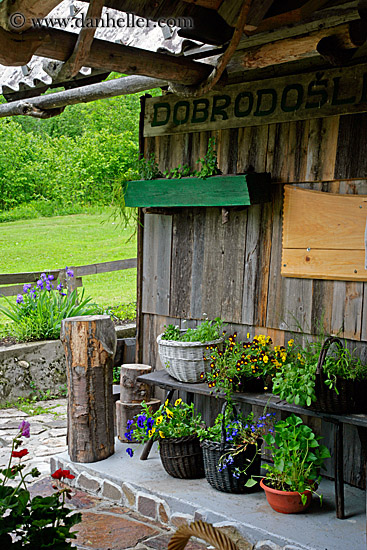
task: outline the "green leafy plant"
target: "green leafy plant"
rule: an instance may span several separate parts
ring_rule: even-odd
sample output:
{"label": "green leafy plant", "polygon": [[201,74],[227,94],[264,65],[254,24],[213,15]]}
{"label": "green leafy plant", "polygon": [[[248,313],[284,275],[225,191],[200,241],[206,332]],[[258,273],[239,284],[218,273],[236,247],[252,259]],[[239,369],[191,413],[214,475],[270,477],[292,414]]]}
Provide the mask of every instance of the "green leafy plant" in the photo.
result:
{"label": "green leafy plant", "polygon": [[[305,349],[298,348],[298,350],[283,366],[282,370],[277,372],[273,382],[273,393],[290,403],[294,403],[301,406],[310,406],[312,402],[316,402],[316,394],[315,389],[317,364],[323,341],[319,340],[315,342],[308,343]],[[338,378],[354,380],[363,380],[367,378],[367,366],[362,364],[360,359],[344,345],[342,348],[337,347],[332,354],[326,356],[322,369],[325,376],[324,383],[332,390],[339,394],[338,385]]]}
{"label": "green leafy plant", "polygon": [[182,164],[184,165],[178,165],[178,167],[163,172],[163,175],[168,179],[180,179],[183,177],[188,177],[192,175],[190,166],[186,164]]}
{"label": "green leafy plant", "polygon": [[137,162],[138,171],[142,180],[152,180],[161,177],[162,173],[160,172],[158,164],[155,160],[154,152],[149,157],[140,159]]}
{"label": "green leafy plant", "polygon": [[[22,458],[29,454],[26,448],[17,450],[23,443],[22,438],[30,438],[30,424],[23,420],[19,427],[19,433],[13,438],[11,453],[7,467],[0,471],[2,479],[0,486],[0,540],[1,548],[11,548],[15,550],[26,548],[32,549],[37,548],[51,548],[55,550],[65,550],[73,547],[70,539],[76,539],[76,533],[71,531],[72,527],[81,522],[81,513],[71,513],[65,505],[65,498],[71,498],[71,491],[67,488],[58,488],[54,485],[55,493],[47,497],[37,495],[31,498],[27,485],[27,478],[37,478],[40,474],[36,467],[29,472],[25,471],[26,465],[22,463]],[[59,469],[51,475],[54,480],[71,479],[75,477],[67,470]],[[17,463],[13,465],[13,459],[18,459]]]}
{"label": "green leafy plant", "polygon": [[[58,339],[60,335],[61,323],[63,319],[75,316],[95,314],[97,310],[97,306],[91,303],[91,297],[84,298],[84,288],[79,296],[76,289],[69,293],[63,292],[63,286],[60,282],[54,291],[53,276],[42,273],[41,277],[32,288],[31,283],[23,286],[23,294],[18,294],[15,303],[4,297],[8,307],[0,306],[0,312],[13,321],[9,328],[10,334],[20,341],[48,339]],[[66,272],[68,281],[73,275],[73,271],[67,268]]]}
{"label": "green leafy plant", "polygon": [[[264,436],[267,445],[266,449],[270,451],[274,463],[264,465],[267,471],[265,478],[265,484],[278,490],[299,492],[303,503],[308,499],[302,492],[309,490],[316,494],[316,487],[321,480],[320,469],[324,467],[324,460],[330,457],[330,453],[326,446],[319,444],[320,438],[315,435],[311,428],[303,424],[301,419],[293,414],[285,420],[277,422],[274,427],[274,433],[269,433]],[[249,485],[254,485],[254,480],[249,480]],[[323,495],[318,495],[321,501]]]}
{"label": "green leafy plant", "polygon": [[209,139],[207,151],[203,158],[199,158],[195,163],[201,163],[201,169],[195,172],[195,175],[200,178],[205,179],[209,177],[217,175],[221,173],[218,166],[217,153],[215,146],[215,139],[216,138],[212,137]]}
{"label": "green leafy plant", "polygon": [[[201,415],[197,413],[194,408],[194,404],[189,405],[178,398],[173,405],[169,404],[168,400],[154,413],[152,414],[147,404],[143,402],[141,414],[137,415],[134,420],[128,421],[128,430],[124,435],[130,442],[134,439],[141,443],[147,442],[149,439],[158,440],[161,438],[178,438],[197,434],[202,424]],[[133,455],[132,449],[128,448],[126,452],[131,456]]]}
{"label": "green leafy plant", "polygon": [[194,328],[190,328],[181,331],[178,326],[171,324],[167,326],[164,324],[165,331],[162,336],[162,340],[170,340],[186,342],[209,342],[220,338],[221,337],[224,324],[220,318],[216,318],[214,321],[206,320]]}

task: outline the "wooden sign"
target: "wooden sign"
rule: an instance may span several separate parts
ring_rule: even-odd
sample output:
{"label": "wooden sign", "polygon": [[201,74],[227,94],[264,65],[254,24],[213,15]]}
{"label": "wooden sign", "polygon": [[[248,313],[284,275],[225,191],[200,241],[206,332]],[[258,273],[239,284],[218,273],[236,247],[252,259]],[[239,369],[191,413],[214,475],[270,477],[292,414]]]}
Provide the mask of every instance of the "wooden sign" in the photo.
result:
{"label": "wooden sign", "polygon": [[334,115],[367,111],[367,64],[346,68],[333,69],[272,79],[232,85],[199,98],[181,98],[175,95],[161,96],[147,99],[144,126],[144,137],[229,128],[263,125],[269,123],[325,117]]}
{"label": "wooden sign", "polygon": [[367,281],[367,271],[365,267],[365,235],[367,219],[367,195],[342,195],[303,189],[286,184],[284,202],[283,237],[283,248],[281,274],[287,277],[358,281]]}

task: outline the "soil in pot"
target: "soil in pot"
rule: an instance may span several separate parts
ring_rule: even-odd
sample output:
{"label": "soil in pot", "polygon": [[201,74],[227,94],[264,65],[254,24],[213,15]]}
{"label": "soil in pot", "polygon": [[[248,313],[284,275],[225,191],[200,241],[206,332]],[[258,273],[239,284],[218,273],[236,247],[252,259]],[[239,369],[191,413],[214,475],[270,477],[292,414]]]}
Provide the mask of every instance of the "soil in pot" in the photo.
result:
{"label": "soil in pot", "polygon": [[187,436],[187,437],[167,439],[160,439],[159,446],[160,455],[163,467],[170,476],[183,479],[193,479],[202,478],[205,476],[204,472],[203,453],[201,448],[199,439],[195,436]]}
{"label": "soil in pot", "polygon": [[260,483],[260,485],[265,492],[268,503],[276,512],[287,514],[291,514],[304,512],[310,506],[312,498],[312,492],[308,490],[301,494],[306,495],[307,499],[306,503],[304,505],[302,502],[300,493],[293,491],[281,491],[268,486],[265,483],[263,478]]}

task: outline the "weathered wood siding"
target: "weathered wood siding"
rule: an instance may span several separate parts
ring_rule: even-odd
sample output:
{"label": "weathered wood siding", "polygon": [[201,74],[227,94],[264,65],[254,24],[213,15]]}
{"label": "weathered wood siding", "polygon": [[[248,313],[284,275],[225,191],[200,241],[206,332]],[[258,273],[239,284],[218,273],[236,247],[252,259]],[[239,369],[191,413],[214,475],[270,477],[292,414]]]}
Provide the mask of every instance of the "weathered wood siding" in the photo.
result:
{"label": "weathered wood siding", "polygon": [[[145,215],[142,344],[144,362],[160,367],[156,352],[156,337],[168,322],[180,323],[185,318],[195,323],[206,313],[210,319],[219,316],[234,326],[243,338],[247,332],[269,334],[278,345],[291,337],[290,331],[298,331],[301,341],[305,334],[316,334],[320,329],[349,339],[349,343],[367,362],[367,283],[288,278],[281,277],[283,183],[294,183],[305,188],[334,193],[367,194],[367,142],[366,138],[367,114],[342,116],[254,127],[149,138],[145,140],[145,154],[154,152],[162,172],[185,162],[196,168],[195,160],[205,154],[209,137],[215,135],[220,168],[225,173],[243,172],[251,167],[259,172],[271,172],[273,184],[273,202],[230,212],[228,223],[222,224],[221,208],[184,208],[169,216],[150,214]],[[346,466],[355,459],[357,468],[348,468],[347,481],[358,484],[363,483],[364,475],[357,434],[352,428],[348,428],[353,446],[346,455]],[[330,425],[326,425],[327,439],[331,443]]]}

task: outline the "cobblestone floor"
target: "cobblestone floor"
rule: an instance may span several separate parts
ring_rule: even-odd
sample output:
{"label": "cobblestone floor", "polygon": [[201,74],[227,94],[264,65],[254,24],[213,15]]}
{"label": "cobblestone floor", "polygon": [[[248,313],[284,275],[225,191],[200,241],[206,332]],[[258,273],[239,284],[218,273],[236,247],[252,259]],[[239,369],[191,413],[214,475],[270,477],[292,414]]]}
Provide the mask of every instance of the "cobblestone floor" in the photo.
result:
{"label": "cobblestone floor", "polygon": [[[78,531],[76,542],[78,549],[107,550],[127,549],[146,550],[162,550],[166,548],[172,532],[167,526],[144,518],[124,507],[114,505],[105,500],[91,496],[84,492],[76,489],[70,502],[71,507],[82,512],[83,522],[74,528]],[[35,409],[41,405],[46,411],[42,414],[31,416],[15,408],[7,409],[0,409],[0,467],[4,467],[8,462],[12,438],[17,434],[19,425],[22,420],[27,420],[31,426],[31,437],[25,441],[29,454],[22,459],[30,469],[35,466],[40,470],[41,476],[31,487],[31,493],[45,496],[53,492],[49,466],[50,457],[63,451],[67,450],[66,441],[66,399],[55,401],[45,401],[34,405]],[[190,542],[187,550],[205,550],[206,546],[198,542]]]}

